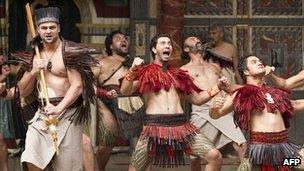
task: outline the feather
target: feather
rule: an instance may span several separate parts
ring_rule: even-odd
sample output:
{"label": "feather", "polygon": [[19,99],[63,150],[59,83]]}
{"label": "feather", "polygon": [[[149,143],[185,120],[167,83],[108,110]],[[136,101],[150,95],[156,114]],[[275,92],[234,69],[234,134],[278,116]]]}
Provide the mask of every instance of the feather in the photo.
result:
{"label": "feather", "polygon": [[[236,122],[243,130],[248,130],[248,126],[250,121],[250,115],[253,110],[256,110],[261,112],[266,108],[268,112],[275,113],[278,111],[282,114],[286,128],[290,127],[289,126],[289,119],[294,116],[294,111],[289,98],[291,93],[288,91],[263,85],[262,87],[258,87],[253,85],[248,85],[248,84],[238,90],[236,95],[234,99],[235,109],[236,114],[234,116]],[[264,95],[268,93],[273,99],[275,103],[268,103],[266,99],[266,95]]]}
{"label": "feather", "polygon": [[171,88],[176,88],[180,93],[188,95],[194,92],[198,92],[203,91],[197,87],[193,82],[193,78],[185,71],[182,70],[178,68],[173,67],[169,65],[166,72],[163,71],[161,65],[155,63],[151,63],[151,64],[145,66],[139,69],[138,73],[139,87],[138,92],[142,94],[151,91],[155,93],[161,91],[159,90],[163,89],[168,92]]}

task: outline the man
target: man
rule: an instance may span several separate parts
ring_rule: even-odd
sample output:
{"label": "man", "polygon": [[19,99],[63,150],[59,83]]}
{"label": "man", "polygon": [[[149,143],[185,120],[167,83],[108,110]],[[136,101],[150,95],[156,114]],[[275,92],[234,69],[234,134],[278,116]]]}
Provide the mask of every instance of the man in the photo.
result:
{"label": "man", "polygon": [[187,72],[169,65],[172,53],[172,40],[169,35],[160,33],[153,37],[151,41],[151,49],[154,61],[148,65],[141,67],[143,60],[139,58],[134,59],[132,66],[126,75],[122,83],[121,92],[125,94],[135,91],[139,92],[143,97],[146,106],[145,125],[135,149],[132,155],[131,162],[129,170],[144,170],[150,165],[153,160],[155,165],[165,167],[172,167],[184,164],[184,153],[188,155],[191,154],[204,158],[208,163],[205,170],[220,170],[221,164],[221,156],[212,144],[208,144],[207,138],[198,132],[197,128],[186,120],[186,116],[182,108],[182,97],[185,96],[192,104],[200,105],[208,101],[220,91],[227,83],[224,77],[213,88],[206,91],[202,91],[193,83],[193,79],[187,74]]}
{"label": "man", "polygon": [[[0,93],[1,91],[0,97],[2,98],[6,98],[8,93],[7,92],[5,86],[5,82],[7,77],[10,72],[9,66],[4,63],[4,56],[2,55],[0,55],[0,61],[1,69],[0,80],[1,84]],[[5,141],[5,139],[2,132],[0,132],[0,161],[2,168],[3,171],[8,171],[8,156],[7,149]],[[1,115],[7,115],[7,111],[7,107],[2,108],[1,106]],[[1,124],[1,130],[4,131],[5,129],[5,125],[3,124]],[[2,99],[0,99],[1,101],[3,100],[3,105],[7,105],[6,102]],[[4,120],[7,122],[8,122],[8,120]],[[5,116],[7,117],[9,116]],[[3,118],[5,118],[4,116]],[[2,105],[2,102],[1,103]]]}
{"label": "man", "polygon": [[[235,126],[232,115],[228,115],[224,118],[216,120],[210,118],[209,114],[209,110],[211,105],[210,101],[200,106],[192,105],[192,110],[190,122],[199,128],[201,134],[206,135],[213,145],[218,149],[222,148],[226,144],[233,142],[233,145],[238,153],[241,161],[244,157],[246,148],[246,140],[240,129]],[[196,37],[187,37],[184,42],[184,52],[186,56],[191,59],[188,63],[180,68],[187,71],[194,78],[194,82],[199,88],[203,90],[207,90],[213,86],[217,81],[220,78],[221,70],[213,65],[204,61],[202,55],[203,51],[202,46],[202,42]],[[200,159],[196,158],[195,160],[192,160],[192,170],[200,170]]]}
{"label": "man", "polygon": [[[59,37],[60,28],[59,21],[59,9],[55,7],[48,7],[35,10],[35,20],[37,27],[37,31],[39,35],[35,40],[40,50],[42,59],[38,59],[36,55],[30,52],[14,54],[28,63],[27,69],[18,84],[21,97],[26,97],[32,93],[41,81],[36,79],[42,68],[45,75],[45,80],[48,93],[51,103],[46,105],[45,95],[41,90],[41,85],[37,87],[39,98],[39,108],[34,117],[29,123],[28,130],[26,136],[25,149],[21,157],[21,162],[24,168],[31,170],[44,170],[48,166],[56,170],[64,170],[68,171],[75,170],[82,170],[82,142],[83,124],[88,115],[89,103],[94,101],[93,74],[90,67],[96,63],[93,58],[87,53],[93,50],[84,46],[63,39]],[[57,137],[52,137],[57,139],[57,145],[56,147],[52,139],[51,133],[47,125],[49,115],[51,115],[59,120],[56,126]],[[59,154],[55,155],[56,148],[58,148]]]}
{"label": "man", "polygon": [[127,72],[131,64],[130,58],[128,57],[129,45],[126,35],[117,30],[112,32],[105,38],[105,45],[108,56],[98,58],[99,66],[94,68],[94,75],[97,82],[97,89],[96,93],[98,97],[98,101],[97,105],[98,109],[99,124],[98,129],[98,142],[97,158],[100,171],[104,170],[109,158],[116,139],[119,135],[125,139],[130,139],[134,137],[138,137],[142,127],[143,103],[139,97],[123,97],[120,93],[120,82]]}
{"label": "man", "polygon": [[[221,69],[224,75],[230,82],[235,83],[235,82],[242,83],[242,80],[237,70],[238,59],[236,49],[234,45],[224,40],[225,36],[224,31],[224,27],[220,25],[215,24],[211,26],[209,31],[211,40],[210,44],[214,51],[218,54],[220,55],[216,56],[210,56],[206,55],[205,57],[212,63]],[[229,61],[233,61],[232,66]],[[230,69],[232,68],[233,70]]]}
{"label": "man", "polygon": [[232,95],[227,97],[225,102],[222,98],[217,100],[214,106],[211,110],[210,116],[215,119],[225,115],[235,108],[235,120],[242,129],[249,132],[250,137],[249,142],[249,146],[247,150],[246,156],[249,160],[251,164],[245,162],[240,165],[239,169],[242,170],[252,169],[269,170],[288,170],[288,166],[282,166],[283,160],[285,158],[293,158],[300,157],[299,153],[300,147],[288,141],[288,134],[287,129],[289,126],[289,119],[293,117],[295,111],[304,109],[304,100],[290,101],[290,92],[280,89],[269,87],[264,84],[264,80],[266,70],[263,64],[257,56],[249,55],[240,60],[239,67],[239,71],[248,85],[245,85]]}

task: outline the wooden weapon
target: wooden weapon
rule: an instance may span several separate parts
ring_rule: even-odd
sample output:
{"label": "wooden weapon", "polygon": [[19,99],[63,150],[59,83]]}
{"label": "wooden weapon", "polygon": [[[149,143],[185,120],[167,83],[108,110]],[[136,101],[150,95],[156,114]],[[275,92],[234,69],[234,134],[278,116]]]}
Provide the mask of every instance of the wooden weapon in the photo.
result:
{"label": "wooden weapon", "polygon": [[[58,141],[56,127],[59,121],[58,118],[51,115],[48,116],[48,117],[44,119],[45,122],[51,132],[51,136],[53,141],[55,150],[57,155],[59,154],[58,143]],[[42,69],[40,72],[40,85],[47,105],[50,104],[49,97],[46,84],[44,72]],[[33,21],[31,9],[29,3],[27,3],[25,7],[26,8],[27,18],[27,19],[29,23],[30,33],[31,31],[32,38],[36,37],[36,34]],[[38,45],[36,45],[34,46],[36,55],[38,59],[41,59],[40,51],[39,50]]]}

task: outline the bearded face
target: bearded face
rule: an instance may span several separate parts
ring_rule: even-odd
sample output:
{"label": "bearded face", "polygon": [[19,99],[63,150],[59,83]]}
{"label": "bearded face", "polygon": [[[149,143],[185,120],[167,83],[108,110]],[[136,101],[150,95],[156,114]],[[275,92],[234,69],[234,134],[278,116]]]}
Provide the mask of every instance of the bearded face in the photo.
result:
{"label": "bearded face", "polygon": [[122,34],[118,33],[113,36],[111,47],[113,54],[116,54],[122,56],[127,56],[129,52],[129,44],[126,36]]}

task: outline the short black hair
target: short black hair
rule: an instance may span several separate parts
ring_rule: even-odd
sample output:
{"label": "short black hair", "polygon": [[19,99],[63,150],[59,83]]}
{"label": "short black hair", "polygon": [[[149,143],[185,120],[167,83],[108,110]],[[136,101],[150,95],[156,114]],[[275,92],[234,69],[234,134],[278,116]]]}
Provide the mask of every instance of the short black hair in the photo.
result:
{"label": "short black hair", "polygon": [[249,57],[254,56],[260,59],[257,55],[253,54],[248,54],[239,59],[238,66],[237,68],[239,73],[243,80],[246,80],[246,74],[245,76],[244,71],[248,69],[247,65],[248,59]]}
{"label": "short black hair", "polygon": [[105,40],[106,53],[109,55],[112,55],[113,53],[111,47],[111,46],[113,39],[114,35],[119,34],[126,35],[124,34],[119,30],[115,30],[113,31],[108,35],[107,36]]}
{"label": "short black hair", "polygon": [[156,47],[158,39],[162,37],[168,37],[170,40],[172,44],[173,47],[173,40],[171,36],[169,34],[165,33],[157,33],[151,40],[150,45],[150,49],[152,54],[153,60],[155,57],[155,55],[153,51],[151,50]]}

